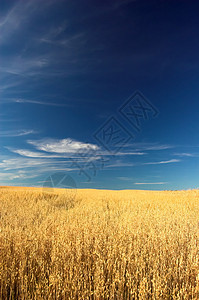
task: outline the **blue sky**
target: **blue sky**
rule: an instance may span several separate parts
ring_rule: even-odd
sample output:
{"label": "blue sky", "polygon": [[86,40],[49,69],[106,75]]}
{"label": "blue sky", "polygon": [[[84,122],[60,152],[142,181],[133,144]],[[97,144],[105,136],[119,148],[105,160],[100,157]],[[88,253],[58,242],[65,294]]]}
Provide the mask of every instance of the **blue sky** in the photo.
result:
{"label": "blue sky", "polygon": [[199,44],[198,1],[169,0],[147,1],[138,0],[94,1],[30,0],[24,1],[2,0],[0,4],[0,185],[43,186],[47,177],[58,172],[71,176],[75,181],[78,188],[133,189],[147,189],[164,190],[197,188],[199,184],[199,123],[198,119],[199,103],[199,67]]}

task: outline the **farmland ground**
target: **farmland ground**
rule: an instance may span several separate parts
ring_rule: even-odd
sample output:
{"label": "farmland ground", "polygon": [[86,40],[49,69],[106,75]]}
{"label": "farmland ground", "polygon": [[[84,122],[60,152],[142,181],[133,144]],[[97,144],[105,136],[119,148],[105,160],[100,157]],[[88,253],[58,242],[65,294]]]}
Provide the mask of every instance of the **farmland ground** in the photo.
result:
{"label": "farmland ground", "polygon": [[21,188],[1,187],[0,193],[0,299],[167,299],[199,299],[199,190],[181,191],[139,191],[135,190],[117,191],[93,190],[78,190],[74,197],[67,197],[68,193],[58,189],[53,193],[49,191],[44,193],[42,189],[36,188]]}

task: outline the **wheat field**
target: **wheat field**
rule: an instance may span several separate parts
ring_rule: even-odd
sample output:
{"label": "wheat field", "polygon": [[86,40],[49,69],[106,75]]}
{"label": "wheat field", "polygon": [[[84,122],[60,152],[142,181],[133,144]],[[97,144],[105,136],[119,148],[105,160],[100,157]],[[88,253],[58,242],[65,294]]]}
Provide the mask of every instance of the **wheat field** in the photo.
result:
{"label": "wheat field", "polygon": [[129,190],[121,191],[99,190],[77,190],[76,194],[68,190],[43,190],[39,188],[28,188],[0,187],[0,299],[199,299],[199,190],[179,191],[147,191]]}

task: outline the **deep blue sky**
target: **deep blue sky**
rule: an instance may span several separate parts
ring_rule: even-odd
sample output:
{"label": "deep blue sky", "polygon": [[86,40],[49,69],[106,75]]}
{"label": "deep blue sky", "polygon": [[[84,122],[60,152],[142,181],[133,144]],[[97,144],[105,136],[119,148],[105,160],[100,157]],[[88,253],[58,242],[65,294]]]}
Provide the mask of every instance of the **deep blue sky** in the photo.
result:
{"label": "deep blue sky", "polygon": [[[145,1],[139,0],[93,1],[29,0],[20,1],[2,0],[0,4],[0,162],[0,185],[11,185],[42,186],[48,176],[57,172],[62,172],[73,177],[78,188],[140,189],[180,189],[197,188],[199,184],[199,58],[199,21],[198,17],[199,1],[171,0]],[[139,131],[120,113],[128,98],[139,117]],[[142,109],[137,107],[141,104],[147,108],[147,120]],[[115,143],[120,135],[120,149]],[[108,135],[112,129],[116,131],[113,136]],[[95,175],[92,168],[97,168]]]}

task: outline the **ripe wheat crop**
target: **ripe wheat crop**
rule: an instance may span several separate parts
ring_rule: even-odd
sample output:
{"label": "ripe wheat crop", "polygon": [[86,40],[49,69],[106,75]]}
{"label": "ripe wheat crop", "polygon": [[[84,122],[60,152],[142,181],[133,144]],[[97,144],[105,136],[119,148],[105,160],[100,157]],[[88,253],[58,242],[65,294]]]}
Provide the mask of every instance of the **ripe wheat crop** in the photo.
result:
{"label": "ripe wheat crop", "polygon": [[199,190],[181,191],[115,191],[93,190],[78,190],[74,197],[64,190],[57,190],[53,192],[35,188],[17,188],[1,187],[0,192],[0,299],[167,299],[199,299]]}

